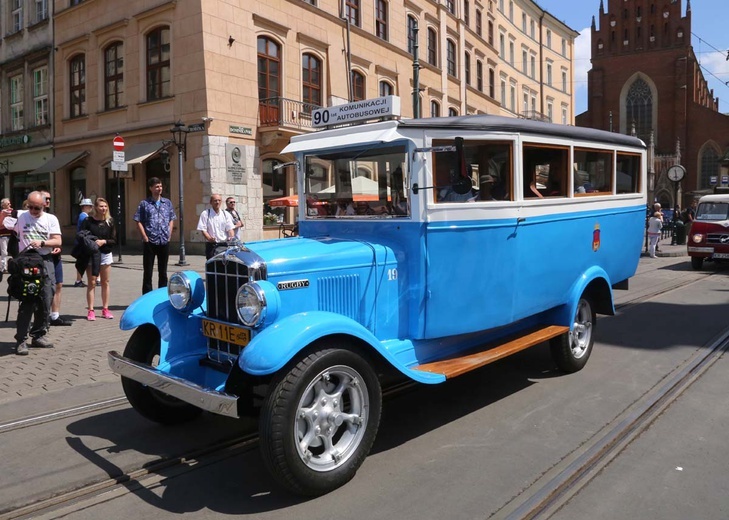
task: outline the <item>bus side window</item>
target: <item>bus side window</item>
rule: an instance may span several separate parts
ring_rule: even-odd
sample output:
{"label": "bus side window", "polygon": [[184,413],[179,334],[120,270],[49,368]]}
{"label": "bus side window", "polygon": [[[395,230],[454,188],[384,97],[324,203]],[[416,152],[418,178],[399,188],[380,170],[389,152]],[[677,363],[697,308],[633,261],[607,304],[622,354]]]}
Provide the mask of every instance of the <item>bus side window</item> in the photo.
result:
{"label": "bus side window", "polygon": [[524,198],[567,197],[566,185],[567,177],[567,162],[568,148],[535,146],[525,146],[523,151],[524,169]]}

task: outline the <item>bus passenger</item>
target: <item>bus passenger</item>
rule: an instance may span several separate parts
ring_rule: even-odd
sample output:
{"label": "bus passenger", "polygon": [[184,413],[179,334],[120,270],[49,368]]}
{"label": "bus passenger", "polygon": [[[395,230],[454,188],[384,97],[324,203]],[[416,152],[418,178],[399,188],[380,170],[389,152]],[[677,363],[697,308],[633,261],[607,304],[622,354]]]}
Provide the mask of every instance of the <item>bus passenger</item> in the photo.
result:
{"label": "bus passenger", "polygon": [[338,199],[335,214],[336,217],[343,216],[351,216],[356,214],[355,208],[354,208],[352,200],[342,199]]}

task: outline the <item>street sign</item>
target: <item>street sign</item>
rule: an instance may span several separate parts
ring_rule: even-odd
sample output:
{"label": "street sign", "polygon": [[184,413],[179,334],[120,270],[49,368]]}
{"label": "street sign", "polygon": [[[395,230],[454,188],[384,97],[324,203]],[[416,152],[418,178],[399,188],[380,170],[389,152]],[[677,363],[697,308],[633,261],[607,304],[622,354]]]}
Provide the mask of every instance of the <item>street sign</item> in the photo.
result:
{"label": "street sign", "polygon": [[112,161],[117,162],[125,162],[125,152],[121,151],[116,151],[116,149],[113,153],[113,156]]}
{"label": "street sign", "polygon": [[118,151],[123,152],[124,150],[124,139],[119,135],[118,135],[113,138],[113,145],[114,151]]}
{"label": "street sign", "polygon": [[112,171],[128,171],[128,163],[124,162],[120,162],[112,161],[110,165]]}

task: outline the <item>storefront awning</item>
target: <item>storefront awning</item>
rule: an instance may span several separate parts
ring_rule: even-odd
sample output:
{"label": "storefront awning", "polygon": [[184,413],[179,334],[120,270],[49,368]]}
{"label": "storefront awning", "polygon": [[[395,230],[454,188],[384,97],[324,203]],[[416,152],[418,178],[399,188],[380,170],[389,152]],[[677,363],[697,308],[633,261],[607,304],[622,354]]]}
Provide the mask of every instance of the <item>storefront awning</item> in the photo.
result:
{"label": "storefront awning", "polygon": [[[165,148],[165,141],[154,141],[147,143],[142,143],[130,146],[125,151],[125,162],[131,165],[136,164],[140,164],[158,153]],[[110,161],[102,165],[102,167],[107,167],[110,165]]]}
{"label": "storefront awning", "polygon": [[61,154],[54,157],[38,168],[28,173],[32,175],[54,172],[68,166],[89,155],[89,151],[82,151],[78,152],[70,152]]}

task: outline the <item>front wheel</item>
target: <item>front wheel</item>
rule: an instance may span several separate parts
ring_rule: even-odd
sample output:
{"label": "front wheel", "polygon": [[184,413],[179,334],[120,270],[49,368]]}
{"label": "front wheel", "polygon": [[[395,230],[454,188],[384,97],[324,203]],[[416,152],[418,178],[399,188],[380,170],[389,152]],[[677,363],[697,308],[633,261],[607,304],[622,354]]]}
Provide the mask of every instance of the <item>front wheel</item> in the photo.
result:
{"label": "front wheel", "polygon": [[261,411],[260,440],[263,459],[274,478],[284,487],[294,493],[306,496],[318,496],[329,492],[343,485],[353,477],[367,455],[374,441],[379,424],[381,407],[381,387],[372,366],[360,356],[351,351],[337,348],[316,351],[300,361],[275,383]]}
{"label": "front wheel", "polygon": [[590,356],[593,347],[594,339],[593,335],[596,323],[596,314],[589,300],[583,296],[579,300],[570,331],[550,340],[550,348],[553,359],[560,370],[569,373],[577,372],[585,366]]}
{"label": "front wheel", "polygon": [[[189,421],[201,414],[202,410],[173,397],[148,387],[136,381],[122,377],[122,386],[127,399],[135,410],[149,420],[164,424],[177,424]],[[136,329],[129,340],[124,351],[124,357],[154,367],[158,365],[160,353],[160,336],[157,328],[147,324]]]}
{"label": "front wheel", "polygon": [[696,270],[702,270],[704,259],[703,257],[699,257],[693,256],[695,257],[691,257],[691,264],[693,269]]}

